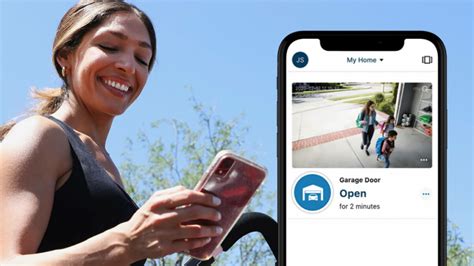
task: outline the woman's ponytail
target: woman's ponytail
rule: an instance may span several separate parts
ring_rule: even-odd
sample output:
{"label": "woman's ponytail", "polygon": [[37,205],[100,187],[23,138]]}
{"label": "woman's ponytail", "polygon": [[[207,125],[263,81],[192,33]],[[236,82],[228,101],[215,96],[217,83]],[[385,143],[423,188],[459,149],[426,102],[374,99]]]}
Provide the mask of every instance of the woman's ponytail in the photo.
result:
{"label": "woman's ponytail", "polygon": [[32,113],[40,115],[49,115],[57,111],[63,102],[66,97],[67,93],[67,89],[63,87],[64,88],[54,88],[50,89],[40,90],[33,89],[31,95],[31,96],[39,101],[37,105],[32,109]]}
{"label": "woman's ponytail", "polygon": [[[31,96],[39,101],[30,111],[31,115],[42,115],[44,116],[49,115],[57,111],[67,96],[67,89],[64,87],[60,88],[56,88],[46,89],[42,90],[32,89]],[[17,122],[18,121],[12,120],[3,125],[0,126],[0,143],[6,135]]]}

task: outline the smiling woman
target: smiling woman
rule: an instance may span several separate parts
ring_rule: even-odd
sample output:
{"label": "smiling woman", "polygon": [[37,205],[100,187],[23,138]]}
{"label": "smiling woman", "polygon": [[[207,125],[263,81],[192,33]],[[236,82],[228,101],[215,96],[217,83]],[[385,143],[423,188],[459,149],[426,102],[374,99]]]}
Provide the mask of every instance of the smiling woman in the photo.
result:
{"label": "smiling woman", "polygon": [[[112,116],[122,114],[139,95],[148,77],[149,66],[153,53],[148,32],[139,18],[134,14],[121,11],[110,17],[105,19],[99,28],[93,29],[84,36],[74,53],[63,54],[58,52],[58,63],[64,71],[66,81],[74,90],[76,97],[82,100],[80,104],[88,106],[90,111],[96,111]],[[74,72],[67,71],[74,68]]]}
{"label": "smiling woman", "polygon": [[0,128],[0,214],[0,265],[14,264],[71,265],[94,264],[127,265],[133,263],[141,266],[146,258],[154,258],[203,246],[223,230],[217,226],[204,226],[191,222],[198,220],[218,221],[221,215],[215,208],[221,201],[212,195],[177,187],[157,192],[139,209],[124,190],[119,172],[105,149],[106,140],[114,118],[124,112],[137,99],[145,85],[156,55],[156,41],[153,26],[149,18],[135,6],[121,1],[80,1],[65,14],[59,25],[53,47],[53,63],[64,84],[62,88],[35,92],[42,101],[37,107],[37,113],[17,123],[12,122]]}

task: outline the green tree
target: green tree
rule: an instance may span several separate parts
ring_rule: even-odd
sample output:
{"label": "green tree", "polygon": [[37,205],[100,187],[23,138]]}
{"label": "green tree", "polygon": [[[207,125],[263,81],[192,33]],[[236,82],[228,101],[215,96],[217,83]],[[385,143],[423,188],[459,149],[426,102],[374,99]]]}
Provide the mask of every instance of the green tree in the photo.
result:
{"label": "green tree", "polygon": [[[120,166],[126,190],[140,207],[155,191],[174,186],[179,184],[192,189],[214,157],[219,151],[227,149],[254,159],[253,155],[244,150],[245,138],[249,128],[242,125],[243,114],[227,121],[217,116],[215,110],[205,106],[193,96],[189,99],[197,121],[186,122],[173,119],[163,119],[151,123],[151,129],[145,132],[139,131],[137,138],[127,140],[127,150],[123,153],[124,161]],[[272,253],[261,235],[253,234],[242,239],[229,251],[219,257],[215,265],[269,265],[274,264]],[[262,200],[269,199],[274,202],[274,194],[265,190],[265,185],[256,194],[246,211],[256,210],[272,215],[272,208],[263,204]],[[183,265],[187,258],[182,254],[175,254],[156,260],[147,260],[149,265]],[[133,160],[133,154],[138,145],[147,152],[147,159],[144,163]],[[174,139],[163,139],[166,133],[173,133]]]}
{"label": "green tree", "polygon": [[385,97],[383,93],[378,93],[374,95],[374,100],[377,106],[381,104],[384,101]]}
{"label": "green tree", "polygon": [[447,266],[470,266],[474,265],[474,246],[466,246],[462,237],[459,232],[457,225],[449,221],[448,220],[447,243]]}

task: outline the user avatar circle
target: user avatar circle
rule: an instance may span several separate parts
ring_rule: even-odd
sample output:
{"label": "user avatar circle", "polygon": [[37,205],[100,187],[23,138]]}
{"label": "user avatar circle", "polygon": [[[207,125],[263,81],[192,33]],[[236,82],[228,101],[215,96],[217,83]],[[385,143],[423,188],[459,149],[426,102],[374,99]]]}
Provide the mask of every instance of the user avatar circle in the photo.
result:
{"label": "user avatar circle", "polygon": [[293,187],[293,197],[294,201],[298,207],[303,210],[309,212],[314,213],[322,211],[330,202],[332,198],[332,188],[329,180],[320,174],[314,173],[308,173],[299,177],[295,183]]}
{"label": "user avatar circle", "polygon": [[308,62],[308,56],[303,52],[298,52],[293,55],[292,61],[295,67],[300,68],[302,68],[306,66]]}

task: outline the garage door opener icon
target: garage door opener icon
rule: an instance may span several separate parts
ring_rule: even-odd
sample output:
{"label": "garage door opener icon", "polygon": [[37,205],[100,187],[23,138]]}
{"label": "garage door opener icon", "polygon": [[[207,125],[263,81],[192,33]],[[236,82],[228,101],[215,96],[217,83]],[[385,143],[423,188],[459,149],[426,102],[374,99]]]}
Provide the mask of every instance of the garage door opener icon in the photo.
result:
{"label": "garage door opener icon", "polygon": [[325,209],[329,204],[332,198],[332,188],[329,180],[322,175],[317,173],[308,173],[299,177],[296,181],[293,187],[293,199],[298,208],[303,211],[313,213],[319,212]]}
{"label": "garage door opener icon", "polygon": [[324,200],[324,193],[323,188],[320,187],[315,185],[311,185],[304,188],[303,187],[303,191],[302,196],[304,202],[304,200],[313,201],[320,201]]}

